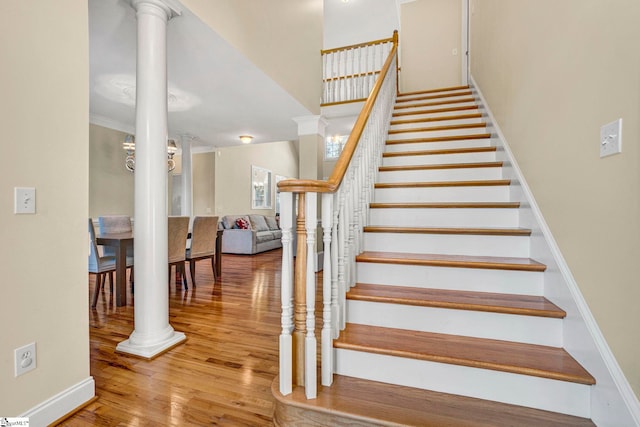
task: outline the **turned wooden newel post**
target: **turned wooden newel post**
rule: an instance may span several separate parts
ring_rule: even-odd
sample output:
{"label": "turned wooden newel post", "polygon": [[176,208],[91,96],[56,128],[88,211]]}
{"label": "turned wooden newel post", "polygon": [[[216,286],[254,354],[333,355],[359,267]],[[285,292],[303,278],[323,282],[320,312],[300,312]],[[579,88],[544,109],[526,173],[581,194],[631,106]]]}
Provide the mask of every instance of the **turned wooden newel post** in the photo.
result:
{"label": "turned wooden newel post", "polygon": [[293,359],[294,373],[294,380],[296,385],[304,386],[304,382],[306,317],[306,275],[307,253],[306,231],[305,224],[306,219],[305,208],[306,193],[298,193],[298,199],[297,232],[297,247],[295,264],[294,289],[294,320],[293,349],[294,355]]}

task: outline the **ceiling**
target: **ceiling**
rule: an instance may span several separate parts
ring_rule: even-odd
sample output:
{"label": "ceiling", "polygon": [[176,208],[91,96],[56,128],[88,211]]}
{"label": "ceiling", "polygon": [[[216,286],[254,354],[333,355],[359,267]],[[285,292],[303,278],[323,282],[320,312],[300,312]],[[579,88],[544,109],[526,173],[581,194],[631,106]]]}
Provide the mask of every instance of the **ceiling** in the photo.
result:
{"label": "ceiling", "polygon": [[[253,144],[298,139],[298,128],[293,118],[313,114],[187,9],[183,9],[182,15],[169,21],[167,31],[167,48],[169,99],[168,125],[170,137],[191,139],[194,150],[240,145],[239,135],[248,134],[254,136]],[[135,124],[136,16],[128,0],[89,0],[90,70],[90,119],[92,123],[134,134]]]}

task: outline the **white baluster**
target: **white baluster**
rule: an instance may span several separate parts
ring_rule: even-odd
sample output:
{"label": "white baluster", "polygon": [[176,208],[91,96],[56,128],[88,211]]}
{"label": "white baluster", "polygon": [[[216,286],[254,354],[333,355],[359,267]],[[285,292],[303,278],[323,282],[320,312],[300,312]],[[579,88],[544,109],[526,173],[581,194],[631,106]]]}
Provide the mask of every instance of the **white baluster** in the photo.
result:
{"label": "white baluster", "polygon": [[331,261],[332,268],[331,271],[331,306],[332,328],[332,338],[334,339],[338,338],[340,328],[339,293],[338,277],[339,263],[339,243],[340,245],[338,234],[339,210],[339,198],[340,190],[332,195],[332,213],[333,217],[332,222]]}
{"label": "white baluster", "polygon": [[280,393],[286,395],[292,392],[292,380],[293,361],[292,342],[293,320],[293,257],[291,235],[292,237],[293,215],[293,194],[289,192],[280,192],[280,199],[281,212],[280,223],[280,227],[282,231],[282,236],[281,240],[283,245],[282,258],[281,283],[281,303],[282,307],[281,320],[282,330],[279,342],[279,352],[280,356],[279,365],[279,371]]}
{"label": "white baluster", "polygon": [[307,236],[306,292],[306,327],[307,333],[305,339],[305,394],[308,400],[317,397],[317,343],[315,335],[315,317],[316,283],[315,273],[316,260],[315,243],[317,224],[317,193],[306,193],[306,218],[305,225]]}
{"label": "white baluster", "polygon": [[327,386],[331,385],[333,380],[333,362],[332,339],[332,273],[331,262],[332,258],[331,247],[332,230],[333,208],[332,204],[333,200],[333,194],[327,193],[322,194],[322,219],[324,258],[323,261],[323,326],[321,334],[321,377],[322,385]]}

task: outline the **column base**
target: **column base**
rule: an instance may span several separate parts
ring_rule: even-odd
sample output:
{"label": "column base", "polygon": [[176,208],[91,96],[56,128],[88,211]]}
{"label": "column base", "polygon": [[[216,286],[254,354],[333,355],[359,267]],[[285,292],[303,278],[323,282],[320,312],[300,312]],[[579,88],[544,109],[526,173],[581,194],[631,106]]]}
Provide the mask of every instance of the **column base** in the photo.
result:
{"label": "column base", "polygon": [[152,359],[160,355],[185,341],[187,336],[181,332],[173,332],[173,334],[168,338],[158,343],[143,346],[139,345],[131,344],[130,339],[120,342],[116,347],[116,352],[129,354],[147,359]]}

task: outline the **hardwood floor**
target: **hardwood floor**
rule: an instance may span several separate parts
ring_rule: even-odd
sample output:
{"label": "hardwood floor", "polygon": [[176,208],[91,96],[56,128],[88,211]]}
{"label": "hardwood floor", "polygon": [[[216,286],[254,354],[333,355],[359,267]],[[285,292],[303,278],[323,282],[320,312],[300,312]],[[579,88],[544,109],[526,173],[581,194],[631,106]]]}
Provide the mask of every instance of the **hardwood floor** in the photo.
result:
{"label": "hardwood floor", "polygon": [[[151,361],[114,353],[117,343],[127,338],[133,329],[133,306],[116,307],[108,289],[101,293],[95,310],[90,310],[90,340],[91,374],[95,380],[98,399],[58,425],[65,426],[203,426],[207,425],[258,426],[272,425],[274,399],[271,393],[271,384],[278,371],[278,337],[280,333],[280,283],[281,249],[253,256],[223,255],[222,278],[214,285],[209,263],[198,263],[196,271],[197,288],[186,291],[172,283],[169,287],[170,321],[175,330],[185,332],[188,341]],[[92,277],[87,299],[93,290],[94,282]]]}

